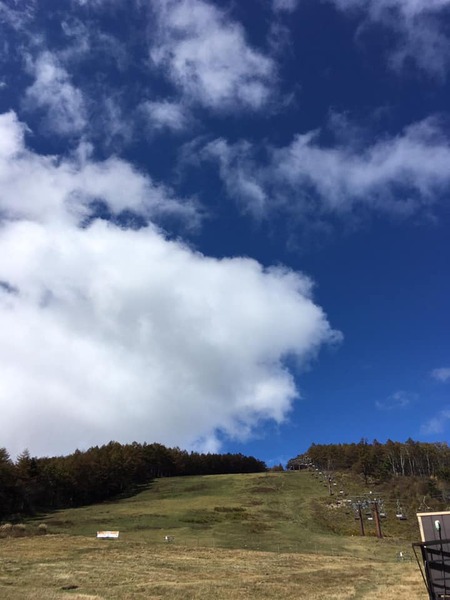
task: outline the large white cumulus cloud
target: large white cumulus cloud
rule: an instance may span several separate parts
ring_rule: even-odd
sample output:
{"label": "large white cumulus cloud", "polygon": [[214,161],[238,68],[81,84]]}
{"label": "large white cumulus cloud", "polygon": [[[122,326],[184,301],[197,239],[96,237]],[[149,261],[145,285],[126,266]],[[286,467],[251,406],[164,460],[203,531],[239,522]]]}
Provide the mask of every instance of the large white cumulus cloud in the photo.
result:
{"label": "large white cumulus cloud", "polygon": [[[336,339],[322,310],[311,299],[311,282],[307,277],[282,268],[265,269],[252,259],[212,259],[195,252],[178,241],[170,241],[152,224],[138,230],[125,229],[97,219],[87,227],[80,227],[76,207],[79,198],[85,215],[89,205],[82,200],[103,174],[102,199],[107,203],[116,204],[114,182],[117,175],[114,165],[100,165],[90,161],[65,163],[33,154],[24,148],[23,129],[12,112],[0,118],[0,329],[0,365],[1,443],[14,453],[28,447],[33,454],[61,453],[115,439],[121,441],[141,440],[217,449],[220,434],[244,438],[265,418],[282,422],[298,394],[293,377],[282,362],[290,354],[305,362],[326,342]],[[151,207],[153,186],[128,185],[143,177],[121,163],[122,190],[127,190],[123,205],[145,207],[145,188]],[[29,166],[34,166],[33,177],[26,177]],[[49,199],[50,181],[54,182],[53,196]],[[177,201],[168,195],[169,206]],[[14,176],[8,176],[14,166]]]}

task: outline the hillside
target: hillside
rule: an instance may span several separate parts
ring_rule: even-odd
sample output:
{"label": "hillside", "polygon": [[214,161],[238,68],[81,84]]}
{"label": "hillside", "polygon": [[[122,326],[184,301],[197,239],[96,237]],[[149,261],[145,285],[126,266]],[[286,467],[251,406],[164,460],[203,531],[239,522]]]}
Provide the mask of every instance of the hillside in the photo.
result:
{"label": "hillside", "polygon": [[[163,478],[154,481],[150,486],[131,498],[74,509],[59,511],[43,518],[51,532],[75,535],[92,535],[97,529],[119,529],[129,539],[138,539],[152,543],[160,543],[165,535],[174,536],[178,543],[229,548],[249,548],[268,551],[300,551],[337,549],[344,552],[348,541],[346,536],[359,536],[360,530],[353,508],[353,500],[375,497],[391,498],[393,492],[376,486],[371,489],[362,485],[356,477],[343,476],[335,478],[331,497],[328,484],[310,472],[296,472]],[[384,500],[388,508],[382,524],[386,539],[401,544],[418,539],[419,533],[414,508],[409,502],[403,502],[408,519],[400,521],[395,516],[395,500]],[[374,524],[367,520],[370,512],[368,508],[363,515],[366,519],[366,537],[375,536]],[[339,493],[343,487],[346,491],[344,496]]]}
{"label": "hillside", "polygon": [[[0,571],[0,596],[8,600],[52,598],[220,598],[227,599],[239,594],[244,598],[296,598],[300,597],[325,598],[325,593],[334,598],[424,598],[425,590],[416,564],[411,561],[398,563],[399,551],[411,553],[408,537],[393,535],[379,541],[373,534],[363,538],[358,535],[358,523],[343,510],[340,517],[326,486],[308,471],[258,474],[198,476],[159,479],[133,497],[86,507],[56,512],[28,521],[26,537],[0,539],[4,559]],[[120,530],[120,540],[96,540],[96,530]],[[48,526],[46,537],[28,537],[42,522]],[[339,533],[335,524],[346,516],[348,527],[347,535]],[[171,543],[165,542],[165,536],[171,536]],[[403,595],[389,595],[402,590]]]}

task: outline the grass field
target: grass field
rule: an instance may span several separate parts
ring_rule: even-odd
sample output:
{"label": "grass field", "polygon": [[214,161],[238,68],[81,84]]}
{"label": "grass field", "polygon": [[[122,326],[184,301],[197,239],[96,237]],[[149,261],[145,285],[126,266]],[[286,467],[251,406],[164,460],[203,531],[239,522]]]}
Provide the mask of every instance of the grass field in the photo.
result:
{"label": "grass field", "polygon": [[[26,524],[29,534],[43,521],[48,527],[49,535],[0,539],[0,598],[7,600],[72,598],[121,599],[235,599],[327,598],[346,599],[425,599],[427,595],[416,563],[412,561],[397,562],[398,551],[410,552],[410,542],[398,537],[376,538],[358,536],[358,525],[351,516],[349,524],[355,532],[340,536],[328,528],[329,514],[321,520],[318,507],[328,505],[327,490],[308,473],[269,473],[261,474],[160,479],[135,497],[83,508],[67,510],[43,516]],[[95,533],[101,529],[120,530],[120,540],[96,540]],[[173,543],[164,542],[165,535],[173,536]]]}

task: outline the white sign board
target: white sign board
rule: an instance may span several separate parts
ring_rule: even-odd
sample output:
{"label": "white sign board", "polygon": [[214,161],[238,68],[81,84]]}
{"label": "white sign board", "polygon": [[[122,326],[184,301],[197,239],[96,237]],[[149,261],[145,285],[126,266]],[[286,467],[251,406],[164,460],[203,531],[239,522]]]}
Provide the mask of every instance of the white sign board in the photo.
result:
{"label": "white sign board", "polygon": [[97,538],[102,539],[115,539],[119,538],[119,531],[97,531]]}

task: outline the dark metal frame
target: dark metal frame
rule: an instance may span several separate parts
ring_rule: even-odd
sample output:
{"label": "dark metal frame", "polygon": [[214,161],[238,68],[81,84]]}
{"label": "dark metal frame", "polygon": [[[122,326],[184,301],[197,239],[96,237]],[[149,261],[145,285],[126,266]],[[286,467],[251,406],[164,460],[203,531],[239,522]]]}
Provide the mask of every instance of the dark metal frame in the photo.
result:
{"label": "dark metal frame", "polygon": [[439,600],[450,599],[450,539],[436,540],[419,543],[413,543],[412,545],[430,600]]}

